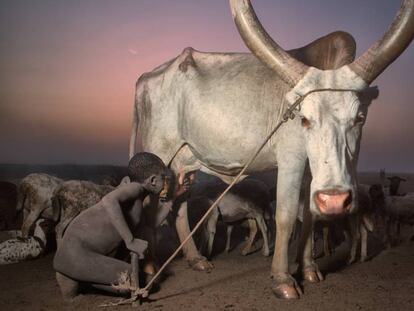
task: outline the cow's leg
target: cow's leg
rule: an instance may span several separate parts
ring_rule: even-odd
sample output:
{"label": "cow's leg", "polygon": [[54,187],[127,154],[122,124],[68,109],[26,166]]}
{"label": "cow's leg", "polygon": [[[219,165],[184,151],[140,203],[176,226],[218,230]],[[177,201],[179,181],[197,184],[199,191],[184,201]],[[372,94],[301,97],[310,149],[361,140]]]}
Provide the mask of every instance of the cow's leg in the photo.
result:
{"label": "cow's leg", "polygon": [[[323,276],[314,260],[313,252],[314,244],[314,234],[315,220],[312,216],[310,209],[308,198],[309,198],[309,189],[307,186],[305,193],[306,200],[304,205],[303,214],[303,219],[301,237],[299,244],[299,251],[298,255],[302,255],[302,260],[298,262],[302,272],[304,280],[313,283],[323,281]],[[327,223],[322,223],[322,230],[329,228]],[[323,242],[328,244],[329,246],[329,242],[325,241]],[[329,230],[325,230],[325,232],[329,233]]]}
{"label": "cow's leg", "polygon": [[227,229],[226,236],[227,237],[226,242],[226,246],[225,251],[227,254],[230,250],[231,248],[231,239],[232,231],[234,226],[232,225],[227,225]]}
{"label": "cow's leg", "polygon": [[[179,183],[182,182],[186,173],[200,169],[201,165],[200,164],[187,145],[184,145],[177,153],[172,161],[170,166],[177,176]],[[201,255],[197,249],[193,239],[191,237],[183,248],[184,256],[190,265],[194,270],[210,272],[213,268],[213,266],[205,257]],[[176,228],[179,239],[181,243],[185,240],[190,233],[190,229],[188,219],[187,202],[181,204],[178,211],[176,221]]]}
{"label": "cow's leg", "polygon": [[209,236],[209,234],[208,230],[207,225],[203,225],[201,230],[203,231],[201,237],[200,245],[199,248],[199,252],[202,254],[206,254],[207,252],[207,248]]}
{"label": "cow's leg", "polygon": [[[184,256],[194,270],[210,272],[213,268],[212,263],[208,262],[206,258],[199,253],[197,249],[193,239],[191,237],[184,246],[183,249]],[[187,202],[183,202],[180,206],[178,212],[176,220],[176,228],[177,232],[180,242],[184,241],[190,233],[190,229],[189,225],[188,218]]]}
{"label": "cow's leg", "polygon": [[[314,228],[311,217],[310,213],[304,211],[304,221],[303,230],[302,234],[305,241],[303,252],[303,261],[301,265],[304,280],[312,283],[316,283],[324,280],[323,276],[313,258],[313,249],[314,241],[313,234]],[[328,228],[328,226],[324,226],[323,229]],[[304,222],[311,222],[308,224]]]}
{"label": "cow's leg", "polygon": [[329,226],[327,225],[323,225],[323,245],[324,257],[329,257],[331,254],[330,250],[329,231]]}
{"label": "cow's leg", "polygon": [[[294,278],[289,274],[288,265],[288,250],[289,240],[295,224],[298,212],[300,191],[304,168],[304,163],[289,163],[289,159],[286,159],[287,163],[294,165],[296,164],[296,169],[294,170],[285,167],[279,166],[277,189],[276,228],[276,240],[271,272],[273,280],[273,284],[272,289],[275,295],[279,298],[291,299],[298,298],[303,293]],[[294,160],[290,158],[290,162]]]}
{"label": "cow's leg", "polygon": [[257,225],[258,225],[260,230],[262,234],[263,239],[263,243],[262,254],[265,256],[269,256],[270,254],[268,238],[268,232],[266,224],[264,220],[263,215],[259,214],[256,218]]}
{"label": "cow's leg", "polygon": [[255,237],[257,233],[257,224],[255,219],[248,219],[249,229],[249,236],[247,240],[245,245],[242,250],[241,253],[243,256],[247,255],[254,251],[252,247],[254,240]]}
{"label": "cow's leg", "polygon": [[219,209],[214,209],[211,214],[208,220],[207,225],[207,230],[209,234],[208,237],[208,248],[207,253],[209,257],[211,256],[213,247],[217,224],[219,215],[218,210]]}
{"label": "cow's leg", "polygon": [[387,249],[391,248],[391,244],[390,227],[390,218],[386,215],[384,214],[380,216],[383,234],[382,238],[382,242]]}
{"label": "cow's leg", "polygon": [[353,215],[349,216],[349,223],[351,239],[351,245],[350,256],[347,263],[349,264],[353,263],[356,259],[356,255],[359,241],[360,241],[359,221],[359,217],[356,215]]}
{"label": "cow's leg", "polygon": [[399,218],[396,222],[396,230],[395,228],[396,234],[396,243],[397,245],[401,243],[402,242],[401,235],[401,222]]}
{"label": "cow's leg", "polygon": [[367,257],[367,245],[368,233],[367,229],[363,223],[360,224],[361,242],[361,254],[360,261],[362,262],[366,261]]}

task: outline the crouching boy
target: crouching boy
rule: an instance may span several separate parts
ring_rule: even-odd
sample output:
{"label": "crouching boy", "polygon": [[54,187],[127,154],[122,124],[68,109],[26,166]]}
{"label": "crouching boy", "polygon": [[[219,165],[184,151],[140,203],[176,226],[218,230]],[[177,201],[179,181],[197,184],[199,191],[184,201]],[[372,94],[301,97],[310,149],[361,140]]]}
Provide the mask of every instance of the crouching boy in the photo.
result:
{"label": "crouching boy", "polygon": [[[147,241],[136,238],[134,234],[139,225],[143,211],[143,202],[146,197],[157,198],[160,193],[168,192],[169,184],[166,175],[168,170],[160,158],[150,153],[139,153],[131,159],[128,168],[128,174],[132,182],[122,185],[107,195],[98,203],[79,214],[69,225],[64,234],[53,261],[53,265],[56,272],[56,276],[63,298],[70,299],[77,295],[80,283],[87,283],[96,288],[119,294],[129,293],[129,290],[121,290],[126,275],[131,276],[131,264],[112,257],[122,240],[130,251],[138,254],[139,258],[143,258],[148,245]],[[147,208],[158,208],[155,214],[155,224],[160,223],[167,217],[170,204],[149,204]]]}

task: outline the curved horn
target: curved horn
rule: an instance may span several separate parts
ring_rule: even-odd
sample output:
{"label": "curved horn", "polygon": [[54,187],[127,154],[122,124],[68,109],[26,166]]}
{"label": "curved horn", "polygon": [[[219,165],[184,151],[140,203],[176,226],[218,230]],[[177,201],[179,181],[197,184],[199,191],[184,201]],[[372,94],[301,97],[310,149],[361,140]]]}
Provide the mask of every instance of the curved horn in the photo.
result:
{"label": "curved horn", "polygon": [[256,15],[249,0],[230,0],[230,5],[235,23],[242,38],[247,46],[255,56],[280,75],[284,81],[293,87],[297,84],[309,67],[292,57],[286,52],[267,34]]}
{"label": "curved horn", "polygon": [[381,39],[374,44],[363,54],[349,66],[352,70],[360,76],[363,80],[369,84],[379,75],[408,47],[414,36],[414,0],[403,0],[399,11],[390,27]]}

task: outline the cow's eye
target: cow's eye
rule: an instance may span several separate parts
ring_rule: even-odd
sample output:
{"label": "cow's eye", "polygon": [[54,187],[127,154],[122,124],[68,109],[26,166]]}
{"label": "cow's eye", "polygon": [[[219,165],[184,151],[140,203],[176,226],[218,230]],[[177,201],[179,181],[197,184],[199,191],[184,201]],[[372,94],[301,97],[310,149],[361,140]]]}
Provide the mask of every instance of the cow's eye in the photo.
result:
{"label": "cow's eye", "polygon": [[301,119],[301,123],[304,128],[310,128],[311,124],[309,120],[307,118],[303,117]]}
{"label": "cow's eye", "polygon": [[364,113],[360,112],[356,117],[354,121],[354,124],[355,126],[364,124],[366,119],[366,117]]}

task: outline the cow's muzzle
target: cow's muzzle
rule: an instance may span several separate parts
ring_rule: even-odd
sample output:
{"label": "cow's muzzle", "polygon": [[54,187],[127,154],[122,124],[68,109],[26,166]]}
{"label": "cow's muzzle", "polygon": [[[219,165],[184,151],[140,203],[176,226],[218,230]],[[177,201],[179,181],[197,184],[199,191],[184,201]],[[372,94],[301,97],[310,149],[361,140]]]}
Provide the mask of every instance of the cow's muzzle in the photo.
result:
{"label": "cow's muzzle", "polygon": [[349,212],[352,206],[352,191],[341,191],[333,189],[334,190],[323,190],[315,192],[315,201],[316,205],[322,214],[329,215],[339,215],[344,214]]}

